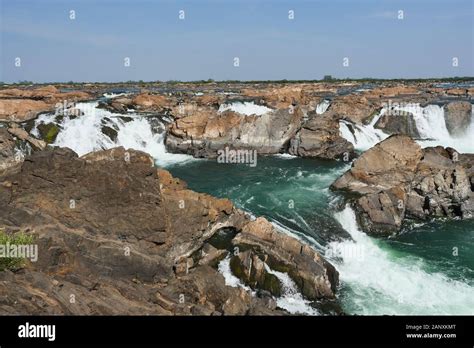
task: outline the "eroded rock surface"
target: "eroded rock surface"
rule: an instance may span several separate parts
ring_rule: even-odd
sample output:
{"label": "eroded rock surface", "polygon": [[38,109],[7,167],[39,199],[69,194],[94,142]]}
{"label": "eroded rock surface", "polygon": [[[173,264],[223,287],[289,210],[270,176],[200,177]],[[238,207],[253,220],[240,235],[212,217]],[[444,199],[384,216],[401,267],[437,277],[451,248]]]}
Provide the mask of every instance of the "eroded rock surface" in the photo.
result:
{"label": "eroded rock surface", "polygon": [[339,130],[339,121],[340,117],[332,112],[327,112],[322,115],[313,115],[307,122],[303,124],[301,128],[295,136],[291,140],[288,152],[293,155],[304,157],[314,157],[332,159],[342,159],[346,161],[355,156],[353,144],[341,137]]}
{"label": "eroded rock surface", "polygon": [[474,214],[474,172],[473,168],[474,154],[459,154],[453,148],[434,147],[422,149],[417,143],[407,136],[400,135],[390,137],[373,147],[354,161],[352,168],[332,184],[332,189],[343,190],[357,196],[352,199],[363,229],[369,233],[381,235],[391,234],[399,230],[405,218],[427,219],[431,217],[472,218]]}
{"label": "eroded rock surface", "polygon": [[209,240],[220,230],[230,228],[236,231],[235,244],[246,243],[250,251],[256,255],[262,251],[271,257],[275,264],[284,265],[309,298],[332,299],[337,285],[337,271],[315,251],[292,238],[279,233],[265,220],[252,221],[247,215],[235,208],[229,200],[216,198],[188,190],[184,182],[171,176],[167,171],[154,168],[152,159],[146,153],[118,148],[88,154],[80,158],[71,150],[64,148],[48,148],[28,156],[17,171],[0,175],[0,226],[10,233],[23,230],[34,237],[39,251],[38,260],[15,272],[7,270],[0,272],[0,314],[160,314],[201,315],[288,314],[279,308],[270,292],[262,291],[255,296],[241,287],[229,287],[216,265],[230,253],[226,248],[210,245]]}

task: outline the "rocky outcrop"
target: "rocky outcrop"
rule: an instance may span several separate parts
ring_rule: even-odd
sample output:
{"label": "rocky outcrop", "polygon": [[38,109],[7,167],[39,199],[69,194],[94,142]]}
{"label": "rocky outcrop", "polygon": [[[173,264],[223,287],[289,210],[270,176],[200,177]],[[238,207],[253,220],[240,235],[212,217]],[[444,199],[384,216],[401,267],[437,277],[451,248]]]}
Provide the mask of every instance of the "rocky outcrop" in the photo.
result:
{"label": "rocky outcrop", "polygon": [[91,99],[91,95],[85,92],[80,91],[68,92],[60,92],[55,86],[47,86],[34,89],[8,89],[0,90],[0,121],[24,122],[36,117],[41,113],[46,112],[50,112],[56,109],[63,109],[65,105],[72,104],[78,101],[82,101]]}
{"label": "rocky outcrop", "polygon": [[294,138],[291,139],[288,153],[302,157],[314,157],[332,159],[343,159],[347,161],[355,156],[353,144],[342,137],[339,132],[339,117],[332,112],[327,112],[322,115],[314,115],[306,122],[303,125]]}
{"label": "rocky outcrop", "polygon": [[23,141],[25,141],[29,143],[33,148],[37,150],[41,150],[45,149],[47,143],[42,140],[38,139],[37,139],[29,134],[28,132],[14,123],[10,123],[10,128],[8,128],[8,132],[15,137]]}
{"label": "rocky outcrop", "polygon": [[387,98],[393,98],[403,96],[412,96],[417,95],[421,93],[420,89],[415,86],[408,86],[402,84],[391,87],[381,87],[375,88],[369,91],[365,94],[369,97]]}
{"label": "rocky outcrop", "polygon": [[290,85],[288,86],[270,87],[262,89],[248,88],[242,89],[241,93],[243,96],[247,96],[257,98],[263,101],[268,106],[275,109],[285,109],[297,104],[302,105],[307,105],[312,98],[311,97],[308,90],[305,85]]}
{"label": "rocky outcrop", "polygon": [[49,104],[41,100],[15,99],[0,99],[0,121],[6,121],[21,122],[29,120],[35,118],[39,113],[54,110],[54,104]]}
{"label": "rocky outcrop", "polygon": [[14,166],[19,162],[16,156],[15,147],[15,142],[13,138],[8,131],[4,128],[0,128],[0,175],[7,169]]}
{"label": "rocky outcrop", "polygon": [[381,116],[377,121],[374,126],[375,128],[383,130],[386,133],[391,135],[398,134],[404,134],[416,139],[421,138],[412,114],[408,112],[402,112],[394,114],[389,112]]}
{"label": "rocky outcrop", "polygon": [[33,236],[38,249],[38,260],[15,272],[7,270],[0,272],[0,314],[157,314],[200,315],[285,314],[268,291],[258,291],[255,296],[241,287],[229,287],[216,265],[230,252],[227,248],[212,243],[213,236],[224,229],[235,230],[237,237],[231,236],[235,245],[246,244],[254,256],[263,251],[277,265],[284,265],[309,297],[321,299],[333,298],[337,283],[337,271],[315,251],[292,238],[279,233],[265,220],[252,221],[247,215],[235,208],[229,200],[216,198],[188,190],[184,182],[171,176],[167,171],[154,168],[152,159],[146,153],[118,148],[88,154],[80,158],[72,150],[61,148],[48,148],[28,156],[17,171],[0,174],[0,226],[8,232],[23,231]]}
{"label": "rocky outcrop", "polygon": [[350,121],[356,124],[366,124],[377,114],[381,107],[379,104],[368,100],[365,96],[354,94],[342,96],[333,99],[333,100],[329,108],[330,111],[338,115],[343,119]]}
{"label": "rocky outcrop", "polygon": [[191,116],[179,118],[170,126],[166,140],[166,146],[172,152],[188,153],[196,157],[217,157],[217,150],[227,147],[238,149],[246,149],[257,150],[259,154],[272,154],[281,152],[296,133],[301,124],[303,115],[300,109],[296,107],[294,108],[276,110],[260,116],[252,115],[248,116],[229,111],[221,112],[210,108],[205,112],[196,112]]}
{"label": "rocky outcrop", "polygon": [[351,199],[358,214],[360,224],[366,232],[377,235],[386,235],[399,231],[405,218],[427,219],[431,217],[470,218],[474,216],[474,172],[473,167],[474,155],[468,154],[458,154],[454,149],[438,147],[423,149],[408,136],[396,135],[388,138],[366,152],[354,161],[351,169],[333,183],[331,187],[337,190],[344,190],[357,197]]}
{"label": "rocky outcrop", "polygon": [[444,106],[446,126],[448,130],[451,135],[456,136],[463,135],[469,127],[471,123],[472,113],[472,104],[467,101],[456,101],[448,103]]}
{"label": "rocky outcrop", "polygon": [[260,258],[260,264],[254,256],[253,266],[257,268],[257,281],[259,278],[258,273],[263,274],[265,281],[267,276],[262,268],[261,261],[266,262],[270,268],[288,273],[301,289],[304,295],[310,299],[334,298],[338,281],[338,273],[333,266],[323,259],[321,255],[312,248],[287,235],[283,235],[276,230],[271,223],[264,218],[259,218],[254,221],[247,223],[238,235],[233,240],[233,245],[240,246],[244,249],[248,246],[256,247],[257,253]]}

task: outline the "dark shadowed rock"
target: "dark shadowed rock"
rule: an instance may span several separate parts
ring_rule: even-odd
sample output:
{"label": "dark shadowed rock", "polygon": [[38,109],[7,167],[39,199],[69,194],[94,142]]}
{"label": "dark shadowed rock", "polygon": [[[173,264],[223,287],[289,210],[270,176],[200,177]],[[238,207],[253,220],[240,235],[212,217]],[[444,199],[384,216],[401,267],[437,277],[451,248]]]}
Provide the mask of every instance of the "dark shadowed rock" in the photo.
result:
{"label": "dark shadowed rock", "polygon": [[407,135],[411,137],[416,139],[420,137],[415,121],[412,114],[407,112],[403,112],[402,114],[392,114],[388,113],[381,116],[374,126],[375,128],[383,130],[386,134],[400,134]]}
{"label": "dark shadowed rock", "polygon": [[450,134],[456,136],[462,135],[467,130],[471,123],[472,115],[472,104],[467,101],[454,101],[449,103],[444,106],[446,126]]}

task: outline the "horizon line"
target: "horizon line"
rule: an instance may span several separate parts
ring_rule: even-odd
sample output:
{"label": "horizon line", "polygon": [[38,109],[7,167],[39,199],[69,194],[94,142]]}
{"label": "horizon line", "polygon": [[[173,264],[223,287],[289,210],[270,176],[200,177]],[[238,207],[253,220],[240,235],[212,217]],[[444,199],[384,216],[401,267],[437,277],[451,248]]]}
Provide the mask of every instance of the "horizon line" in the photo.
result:
{"label": "horizon line", "polygon": [[186,84],[201,83],[201,84],[224,83],[242,83],[246,84],[255,83],[302,83],[317,82],[321,83],[328,82],[368,81],[380,82],[387,81],[459,81],[474,81],[474,76],[458,76],[454,77],[445,77],[411,78],[375,78],[371,77],[357,78],[335,78],[333,77],[325,79],[278,79],[256,80],[236,80],[232,79],[226,80],[217,80],[213,79],[201,80],[168,80],[164,81],[158,80],[151,80],[147,81],[141,80],[113,81],[59,81],[37,82],[25,80],[14,82],[8,82],[0,81],[0,84],[5,85],[24,85],[67,84],[151,84],[155,83],[164,84],[177,84],[181,83]]}

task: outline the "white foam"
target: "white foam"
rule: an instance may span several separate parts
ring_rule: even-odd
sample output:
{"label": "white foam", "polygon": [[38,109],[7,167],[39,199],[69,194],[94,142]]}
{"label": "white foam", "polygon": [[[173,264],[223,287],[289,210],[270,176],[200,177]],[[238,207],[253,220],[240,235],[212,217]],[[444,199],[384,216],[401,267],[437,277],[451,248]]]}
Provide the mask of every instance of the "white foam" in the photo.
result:
{"label": "white foam", "polygon": [[[429,105],[423,108],[418,104],[408,104],[405,106],[396,106],[389,110],[388,107],[384,107],[379,114],[373,119],[369,125],[358,125],[350,123],[346,121],[340,121],[339,125],[341,136],[353,144],[356,150],[364,151],[372,147],[389,136],[381,130],[374,127],[376,123],[385,112],[397,112],[402,111],[412,113],[418,133],[423,140],[416,140],[422,147],[437,146],[452,147],[461,153],[474,153],[474,144],[473,140],[474,134],[474,115],[471,119],[471,123],[462,136],[456,137],[451,136],[447,129],[445,121],[444,108],[437,105]],[[349,124],[354,129],[354,135],[349,128]]]}
{"label": "white foam", "polygon": [[330,105],[330,101],[326,99],[325,99],[317,105],[315,110],[317,114],[322,114],[327,110]]}
{"label": "white foam", "polygon": [[446,275],[439,273],[430,273],[426,271],[426,265],[422,258],[414,257],[397,257],[391,254],[388,246],[384,247],[383,241],[376,240],[360,231],[357,225],[355,212],[347,205],[343,211],[335,213],[335,217],[346,231],[350,233],[354,241],[333,242],[328,246],[334,250],[359,250],[363,252],[352,258],[350,253],[342,254],[342,259],[331,259],[340,273],[340,280],[350,286],[352,293],[343,302],[345,309],[365,315],[396,314],[414,315],[447,314],[459,315],[463,314],[474,315],[474,288],[468,284],[460,281],[449,279]]}
{"label": "white foam", "polygon": [[474,153],[474,117],[471,117],[471,123],[462,136],[452,136],[449,132],[446,126],[444,108],[437,105],[429,105],[423,108],[418,105],[413,106],[399,108],[400,110],[407,111],[412,113],[419,133],[421,138],[426,140],[419,140],[418,142],[422,147],[435,146],[453,147],[458,151],[462,153]]}
{"label": "white foam", "polygon": [[218,270],[224,277],[225,281],[225,285],[233,287],[240,287],[252,293],[253,293],[252,289],[241,282],[241,280],[234,275],[231,270],[230,265],[230,257],[229,255],[219,262],[218,266]]}
{"label": "white foam", "polygon": [[129,95],[131,93],[105,93],[102,95],[106,98],[110,99],[117,98],[117,97]]}
{"label": "white foam", "polygon": [[[358,150],[363,151],[367,150],[388,137],[389,135],[385,133],[381,130],[377,129],[373,126],[380,116],[375,117],[375,121],[368,125],[364,126],[353,124],[346,121],[341,120],[339,123],[339,128],[341,136],[353,144],[355,149]],[[354,133],[350,131],[349,126],[352,126]]]}
{"label": "white foam", "polygon": [[258,105],[253,102],[236,102],[229,104],[224,104],[220,105],[218,112],[223,112],[228,110],[245,115],[249,116],[250,115],[255,115],[260,116],[272,111],[272,109],[262,105]]}
{"label": "white foam", "polygon": [[265,268],[267,272],[277,277],[281,284],[282,288],[282,295],[276,299],[277,303],[277,306],[284,309],[290,313],[294,314],[298,314],[319,315],[319,312],[314,308],[310,306],[310,301],[303,298],[296,285],[294,281],[290,278],[288,274],[283,272],[279,272],[271,269],[266,263]]}
{"label": "white foam", "polygon": [[[87,103],[77,103],[76,108],[82,111],[84,115],[71,119],[66,116],[60,124],[61,129],[55,141],[52,145],[63,147],[68,147],[75,151],[79,156],[95,151],[121,146],[127,149],[133,149],[142,151],[151,155],[156,161],[158,165],[163,166],[194,160],[192,156],[180,154],[172,154],[167,152],[164,143],[164,132],[161,134],[154,133],[150,124],[146,117],[133,114],[127,114],[127,117],[133,117],[133,121],[125,122],[123,121],[120,114],[114,114],[107,110],[97,108],[98,102],[89,102]],[[113,129],[117,132],[117,136],[114,141],[105,134],[101,130],[104,125]],[[42,122],[46,123],[54,122],[54,115],[38,117],[36,125]],[[37,132],[36,127],[32,132]]]}
{"label": "white foam", "polygon": [[297,156],[286,153],[282,153],[280,154],[275,154],[272,156],[277,157],[283,159],[294,159],[299,157]]}

